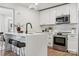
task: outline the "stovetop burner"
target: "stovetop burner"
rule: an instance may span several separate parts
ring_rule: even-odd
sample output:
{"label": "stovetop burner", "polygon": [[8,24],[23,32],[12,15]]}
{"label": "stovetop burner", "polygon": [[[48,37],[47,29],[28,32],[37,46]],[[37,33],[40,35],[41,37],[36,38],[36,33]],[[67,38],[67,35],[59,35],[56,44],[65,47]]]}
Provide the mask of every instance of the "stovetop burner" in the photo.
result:
{"label": "stovetop burner", "polygon": [[66,36],[70,33],[64,32],[59,32],[54,35],[57,36],[55,35],[59,36]]}
{"label": "stovetop burner", "polygon": [[62,33],[57,33],[57,35],[62,35]]}

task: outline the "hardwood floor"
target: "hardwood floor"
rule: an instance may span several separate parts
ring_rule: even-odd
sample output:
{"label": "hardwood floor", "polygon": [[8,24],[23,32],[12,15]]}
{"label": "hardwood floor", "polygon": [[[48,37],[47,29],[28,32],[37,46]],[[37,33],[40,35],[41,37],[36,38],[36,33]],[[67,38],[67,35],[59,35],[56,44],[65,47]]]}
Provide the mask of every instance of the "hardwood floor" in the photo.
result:
{"label": "hardwood floor", "polygon": [[[76,54],[72,54],[67,52],[58,51],[51,48],[48,48],[48,56],[76,56]],[[3,52],[5,51],[0,51],[0,56],[15,56],[17,55],[13,52],[11,51],[7,51]]]}
{"label": "hardwood floor", "polygon": [[64,52],[52,49],[53,48],[48,48],[48,56],[76,56],[76,54],[72,54],[67,52]]}
{"label": "hardwood floor", "polygon": [[0,51],[0,56],[16,56],[16,54],[14,52],[10,51]]}

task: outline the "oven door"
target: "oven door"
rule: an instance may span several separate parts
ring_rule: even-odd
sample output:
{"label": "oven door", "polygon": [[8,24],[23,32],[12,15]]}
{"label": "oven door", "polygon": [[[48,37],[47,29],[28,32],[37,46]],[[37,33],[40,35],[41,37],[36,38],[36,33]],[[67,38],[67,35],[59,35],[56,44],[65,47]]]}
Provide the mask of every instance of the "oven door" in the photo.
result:
{"label": "oven door", "polygon": [[62,46],[66,46],[66,38],[64,37],[54,37],[54,44]]}

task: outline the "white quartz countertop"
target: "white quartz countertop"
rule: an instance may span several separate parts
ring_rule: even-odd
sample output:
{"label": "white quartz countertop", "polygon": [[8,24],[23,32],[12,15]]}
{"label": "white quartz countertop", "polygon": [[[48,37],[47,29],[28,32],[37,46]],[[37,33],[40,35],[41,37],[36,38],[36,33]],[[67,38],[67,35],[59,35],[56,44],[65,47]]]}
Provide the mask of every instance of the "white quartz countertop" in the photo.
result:
{"label": "white quartz countertop", "polygon": [[23,37],[28,36],[32,36],[35,35],[33,36],[38,35],[43,35],[44,34],[45,35],[47,33],[27,33],[29,34],[22,33],[18,33],[8,32],[4,34],[11,35],[21,36],[25,36]]}

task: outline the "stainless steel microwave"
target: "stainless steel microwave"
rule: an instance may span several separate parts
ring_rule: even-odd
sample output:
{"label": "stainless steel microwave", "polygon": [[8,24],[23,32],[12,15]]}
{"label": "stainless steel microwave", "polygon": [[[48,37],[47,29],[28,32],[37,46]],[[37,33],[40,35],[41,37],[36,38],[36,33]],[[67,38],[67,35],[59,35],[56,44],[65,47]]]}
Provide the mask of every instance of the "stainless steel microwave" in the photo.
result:
{"label": "stainless steel microwave", "polygon": [[60,16],[56,18],[56,24],[66,24],[70,23],[70,15],[63,15],[65,16]]}

